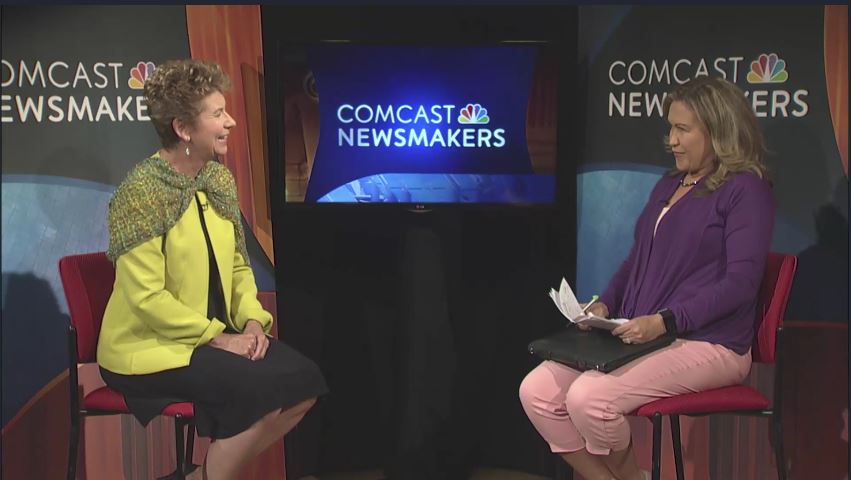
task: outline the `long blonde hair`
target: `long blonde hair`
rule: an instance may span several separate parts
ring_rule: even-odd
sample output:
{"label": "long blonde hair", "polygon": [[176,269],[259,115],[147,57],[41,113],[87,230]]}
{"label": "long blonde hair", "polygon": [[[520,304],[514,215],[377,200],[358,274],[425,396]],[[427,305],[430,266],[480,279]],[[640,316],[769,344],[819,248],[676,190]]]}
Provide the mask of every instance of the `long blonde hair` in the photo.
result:
{"label": "long blonde hair", "polygon": [[[755,115],[744,94],[736,85],[719,77],[697,77],[676,88],[665,97],[663,105],[664,116],[667,117],[672,103],[676,101],[681,102],[690,108],[696,115],[707,131],[715,156],[715,169],[702,183],[705,189],[711,192],[717,189],[734,174],[749,171],[762,178],[767,178],[769,172],[763,161],[767,153],[763,137]],[[664,140],[666,149],[670,150],[667,135]]]}

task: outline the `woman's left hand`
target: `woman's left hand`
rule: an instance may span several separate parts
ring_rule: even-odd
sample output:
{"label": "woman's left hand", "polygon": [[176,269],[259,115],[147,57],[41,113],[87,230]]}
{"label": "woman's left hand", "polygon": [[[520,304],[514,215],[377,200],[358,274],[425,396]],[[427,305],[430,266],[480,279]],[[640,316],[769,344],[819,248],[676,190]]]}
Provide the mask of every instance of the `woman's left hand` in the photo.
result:
{"label": "woman's left hand", "polygon": [[612,330],[612,334],[620,337],[623,342],[629,344],[636,344],[645,343],[655,339],[664,334],[666,330],[662,316],[659,314],[653,314],[636,317]]}
{"label": "woman's left hand", "polygon": [[250,357],[251,361],[263,359],[269,346],[269,339],[265,334],[261,325],[257,320],[248,320],[244,329],[244,333],[252,335],[255,337],[255,344],[254,349],[251,353]]}

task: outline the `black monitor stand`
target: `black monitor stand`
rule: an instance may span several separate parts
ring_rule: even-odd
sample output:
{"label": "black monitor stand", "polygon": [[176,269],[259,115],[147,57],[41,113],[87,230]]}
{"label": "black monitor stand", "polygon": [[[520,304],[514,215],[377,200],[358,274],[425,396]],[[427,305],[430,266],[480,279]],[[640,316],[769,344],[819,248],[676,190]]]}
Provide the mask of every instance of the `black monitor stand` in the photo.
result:
{"label": "black monitor stand", "polygon": [[558,329],[563,323],[545,293],[565,272],[553,256],[552,215],[538,212],[473,211],[438,207],[411,211],[402,209],[318,219],[316,214],[294,219],[279,261],[286,272],[281,313],[281,338],[316,361],[329,381],[330,392],[285,439],[287,476],[297,480],[307,475],[380,470],[391,480],[466,480],[477,467],[502,468],[553,477],[556,461],[524,415],[517,396],[518,385],[537,362],[526,351],[527,342]]}

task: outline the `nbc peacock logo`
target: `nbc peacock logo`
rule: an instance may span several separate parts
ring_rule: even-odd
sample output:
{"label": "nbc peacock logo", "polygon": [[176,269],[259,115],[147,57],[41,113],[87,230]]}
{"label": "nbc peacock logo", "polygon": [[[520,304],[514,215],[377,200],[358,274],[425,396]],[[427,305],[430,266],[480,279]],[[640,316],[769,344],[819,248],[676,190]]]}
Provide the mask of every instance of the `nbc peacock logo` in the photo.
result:
{"label": "nbc peacock logo", "polygon": [[128,86],[132,89],[138,90],[143,88],[145,81],[152,73],[156,69],[156,65],[152,62],[138,62],[130,71],[130,77],[128,80]]}
{"label": "nbc peacock logo", "polygon": [[457,121],[463,124],[489,124],[489,119],[487,109],[478,104],[479,103],[473,104],[468,103],[465,107],[461,109]]}
{"label": "nbc peacock logo", "polygon": [[783,83],[787,81],[788,77],[788,73],[786,70],[786,62],[773,52],[769,54],[763,54],[759,55],[758,59],[751,62],[751,69],[746,78],[749,83],[754,84],[777,83]]}

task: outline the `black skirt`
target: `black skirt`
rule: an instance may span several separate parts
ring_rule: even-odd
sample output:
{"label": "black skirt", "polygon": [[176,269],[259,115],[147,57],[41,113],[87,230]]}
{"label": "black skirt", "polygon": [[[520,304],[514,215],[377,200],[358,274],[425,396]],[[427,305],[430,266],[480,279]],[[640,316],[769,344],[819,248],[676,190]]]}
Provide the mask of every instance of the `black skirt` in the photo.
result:
{"label": "black skirt", "polygon": [[207,345],[195,349],[188,366],[149,374],[137,375],[120,375],[101,368],[101,373],[107,385],[123,394],[131,413],[145,426],[169,404],[185,401],[194,402],[196,428],[199,435],[216,439],[228,438],[241,432],[272,411],[291,407],[298,403],[328,393],[325,380],[316,364],[289,346],[275,339],[271,339],[265,358],[256,361]]}

